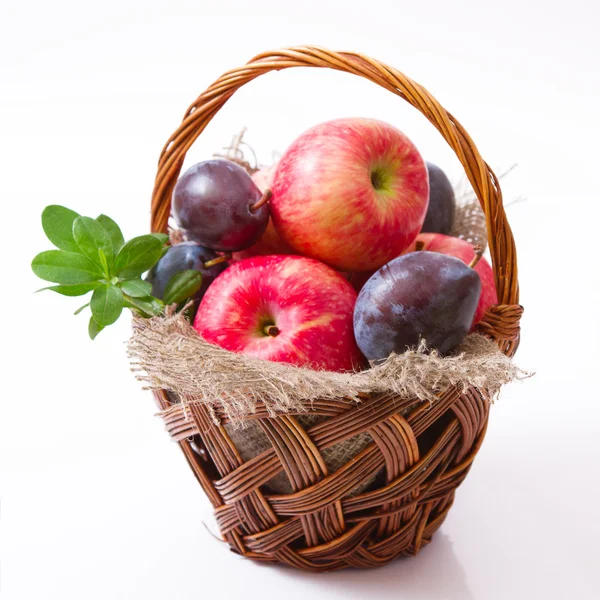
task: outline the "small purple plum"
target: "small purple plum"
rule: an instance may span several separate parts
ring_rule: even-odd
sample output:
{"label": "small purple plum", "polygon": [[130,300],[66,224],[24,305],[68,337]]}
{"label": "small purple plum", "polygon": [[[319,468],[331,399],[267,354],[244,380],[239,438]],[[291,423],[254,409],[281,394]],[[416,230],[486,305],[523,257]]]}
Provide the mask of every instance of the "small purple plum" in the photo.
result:
{"label": "small purple plum", "polygon": [[213,159],[193,165],[180,178],[174,188],[172,199],[172,212],[176,222],[186,238],[213,250],[225,252],[235,252],[247,248],[256,242],[263,234],[269,221],[269,207],[265,204],[255,207],[264,195],[242,167],[230,161],[222,159]]}
{"label": "small purple plum", "polygon": [[169,280],[177,273],[187,270],[196,270],[202,274],[202,286],[194,296],[194,300],[199,301],[215,278],[228,266],[225,261],[205,268],[204,263],[220,258],[215,252],[191,241],[187,241],[170,247],[166,253],[153,268],[148,275],[148,279],[152,284],[152,296],[162,299]]}

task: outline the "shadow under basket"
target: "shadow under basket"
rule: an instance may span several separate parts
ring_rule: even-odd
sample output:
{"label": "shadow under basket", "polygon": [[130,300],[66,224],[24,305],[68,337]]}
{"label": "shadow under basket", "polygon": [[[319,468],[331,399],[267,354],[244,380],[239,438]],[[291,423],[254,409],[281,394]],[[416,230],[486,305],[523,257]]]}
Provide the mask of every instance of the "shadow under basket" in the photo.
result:
{"label": "shadow under basket", "polygon": [[[307,412],[270,417],[262,402],[248,419],[251,431],[259,431],[264,443],[257,455],[251,457],[243,450],[243,430],[232,430],[225,414],[214,408],[221,425],[216,425],[208,406],[194,403],[185,408],[171,404],[167,391],[153,392],[161,409],[168,410],[167,429],[179,442],[193,472],[213,506],[221,534],[235,552],[258,561],[284,564],[304,570],[322,571],[353,567],[376,567],[399,556],[416,554],[441,526],[453,502],[456,489],[465,478],[484,439],[489,412],[486,390],[450,388],[431,403],[387,394],[364,396],[359,404],[345,399],[313,401],[305,406]],[[519,305],[515,243],[504,212],[499,182],[461,125],[423,88],[393,68],[365,56],[310,47],[297,47],[261,54],[247,64],[222,76],[190,106],[182,123],[162,150],[152,201],[152,231],[166,233],[172,192],[188,149],[227,100],[240,87],[263,73],[294,67],[324,67],[363,76],[407,101],[428,118],[456,153],[484,211],[499,303],[488,310],[477,330],[495,341],[504,354],[512,356],[518,347],[521,310]],[[359,436],[361,441],[352,457],[332,468],[331,449]]]}

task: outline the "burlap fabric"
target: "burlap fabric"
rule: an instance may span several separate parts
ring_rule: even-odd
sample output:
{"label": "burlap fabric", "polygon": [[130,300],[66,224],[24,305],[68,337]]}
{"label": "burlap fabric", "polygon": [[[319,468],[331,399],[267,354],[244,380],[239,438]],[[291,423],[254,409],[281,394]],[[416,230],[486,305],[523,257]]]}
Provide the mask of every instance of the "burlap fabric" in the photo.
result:
{"label": "burlap fabric", "polygon": [[[132,369],[147,388],[171,390],[184,406],[194,403],[201,403],[227,416],[227,428],[243,459],[248,460],[268,448],[270,444],[265,435],[248,417],[254,413],[258,402],[263,402],[271,416],[284,413],[300,414],[300,419],[311,419],[306,410],[307,400],[346,398],[348,402],[360,402],[363,395],[389,392],[403,398],[417,398],[425,402],[435,402],[439,394],[452,385],[466,390],[469,386],[484,391],[486,400],[491,402],[504,384],[525,375],[490,339],[478,334],[470,334],[453,355],[442,357],[423,346],[399,355],[392,355],[384,362],[361,372],[343,373],[320,371],[267,361],[230,352],[208,343],[200,337],[183,315],[170,310],[163,316],[149,319],[135,318],[128,350]],[[324,459],[330,473],[334,472],[368,445],[371,440],[367,432],[325,450]],[[269,482],[273,490],[284,493],[290,490],[287,478],[281,475]],[[355,490],[360,492],[370,481]],[[168,417],[168,409],[162,416]]]}

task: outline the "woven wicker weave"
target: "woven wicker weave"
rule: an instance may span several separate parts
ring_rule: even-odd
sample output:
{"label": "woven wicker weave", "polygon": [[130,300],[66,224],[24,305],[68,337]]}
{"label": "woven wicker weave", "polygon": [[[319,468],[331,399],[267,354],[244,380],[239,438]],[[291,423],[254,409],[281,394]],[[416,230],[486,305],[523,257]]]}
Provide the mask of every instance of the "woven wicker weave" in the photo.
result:
{"label": "woven wicker weave", "polygon": [[[195,441],[184,440],[179,443],[196,477],[214,507],[221,533],[235,551],[252,559],[316,571],[382,565],[400,555],[417,553],[441,525],[454,499],[454,493],[467,474],[485,435],[489,407],[477,389],[463,393],[452,387],[432,404],[385,395],[366,397],[360,405],[339,401],[317,401],[309,408],[322,419],[304,429],[293,414],[270,419],[262,405],[252,417],[268,437],[271,447],[245,463],[224,427],[215,426],[205,406],[192,405],[186,412],[170,411],[166,429],[179,440],[184,434]],[[188,149],[214,116],[238,88],[266,72],[294,67],[326,67],[363,76],[407,101],[426,116],[456,153],[485,213],[490,249],[500,304],[489,309],[480,325],[480,331],[496,340],[501,350],[512,357],[518,345],[521,308],[518,304],[517,266],[514,240],[504,212],[499,182],[462,126],[427,91],[395,69],[365,56],[310,47],[297,47],[259,55],[243,67],[225,73],[190,106],[182,122],[161,153],[152,201],[152,230],[166,232],[172,192]],[[335,473],[329,473],[322,456],[324,450],[366,431],[374,441]],[[289,480],[293,493],[273,495],[265,484],[282,471]],[[379,475],[367,491],[352,494],[352,490],[379,471]],[[166,392],[158,392],[156,398],[162,409],[170,406]],[[225,426],[226,415],[220,415]]]}

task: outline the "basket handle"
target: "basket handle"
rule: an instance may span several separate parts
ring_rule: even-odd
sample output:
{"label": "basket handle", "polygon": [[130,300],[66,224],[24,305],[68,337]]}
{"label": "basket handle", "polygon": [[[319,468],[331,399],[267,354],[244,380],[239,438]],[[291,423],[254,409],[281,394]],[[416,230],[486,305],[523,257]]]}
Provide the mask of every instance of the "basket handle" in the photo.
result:
{"label": "basket handle", "polygon": [[515,244],[502,202],[502,195],[497,177],[480,155],[473,141],[458,121],[440,105],[428,91],[393,68],[363,55],[347,52],[337,52],[311,46],[289,48],[260,54],[244,66],[227,72],[198,97],[188,109],[180,126],[168,140],[161,153],[152,197],[151,226],[153,231],[166,232],[171,202],[171,195],[189,148],[220,109],[238,88],[267,72],[294,67],[322,67],[350,73],[366,78],[401,97],[415,107],[435,126],[458,157],[485,213],[489,245],[500,304],[513,305],[518,303],[518,276]]}

